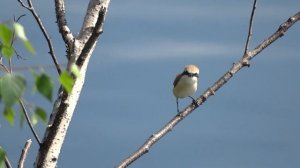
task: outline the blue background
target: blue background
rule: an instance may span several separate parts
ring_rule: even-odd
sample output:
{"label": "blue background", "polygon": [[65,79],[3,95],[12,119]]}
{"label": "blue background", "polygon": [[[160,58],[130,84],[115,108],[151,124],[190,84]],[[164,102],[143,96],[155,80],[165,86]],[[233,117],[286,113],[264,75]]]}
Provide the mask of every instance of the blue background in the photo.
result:
{"label": "blue background", "polygon": [[[153,133],[157,131],[176,114],[176,104],[172,92],[172,83],[176,74],[182,71],[184,66],[191,63],[199,65],[201,70],[199,88],[195,96],[199,96],[231,67],[242,55],[244,48],[252,5],[252,1],[192,0],[183,1],[177,0],[137,0],[117,1],[112,0],[110,6],[102,34],[89,65],[85,85],[72,120],[58,163],[58,167],[113,167],[133,152]],[[130,166],[137,168],[170,167],[179,168],[183,167],[230,168],[236,167],[243,168],[296,168],[300,167],[300,131],[299,126],[300,110],[300,51],[299,47],[300,31],[300,24],[296,23],[287,33],[250,62],[251,66],[243,69],[202,106],[196,110],[167,135],[151,148],[150,152]],[[4,22],[22,14],[28,14],[19,21],[25,26],[27,34],[37,51],[36,56],[32,56],[16,41],[19,51],[26,60],[14,59],[15,70],[28,78],[29,89],[25,96],[26,102],[45,107],[50,113],[52,105],[38,95],[33,95],[30,87],[33,80],[26,67],[34,65],[41,67],[36,71],[45,71],[56,77],[55,69],[42,68],[52,64],[46,42],[30,14],[20,6],[16,0],[1,0],[0,22]],[[253,36],[249,47],[252,49],[274,32],[285,20],[299,11],[300,1],[290,0],[259,0],[253,27]],[[9,158],[15,167],[26,139],[34,138],[26,125],[20,128],[18,122],[12,127],[0,116],[0,143],[6,150]],[[55,21],[54,6],[53,1],[33,2],[36,9],[44,23],[54,43],[55,50],[61,64],[66,63],[64,46]],[[66,1],[66,11],[69,26],[74,34],[78,34],[89,1]],[[36,156],[38,147],[34,141],[26,161],[27,167],[31,167]],[[36,126],[42,138],[45,126],[40,123]],[[180,101],[181,110],[190,103],[188,99]]]}

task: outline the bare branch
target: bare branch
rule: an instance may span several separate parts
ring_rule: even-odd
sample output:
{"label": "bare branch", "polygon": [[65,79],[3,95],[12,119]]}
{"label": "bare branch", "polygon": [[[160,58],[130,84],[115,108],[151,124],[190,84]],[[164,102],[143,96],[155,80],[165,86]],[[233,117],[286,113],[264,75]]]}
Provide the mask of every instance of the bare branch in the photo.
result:
{"label": "bare branch", "polygon": [[55,0],[55,4],[56,16],[58,27],[64,41],[68,48],[72,47],[74,41],[74,37],[67,24],[67,22],[65,16],[65,9],[64,0]]}
{"label": "bare branch", "polygon": [[[16,53],[17,58],[22,58],[23,60],[23,57],[18,53],[16,48],[14,48],[13,45],[15,38],[15,31],[13,28],[13,37],[11,43],[11,48],[12,46],[14,50],[15,55]],[[20,15],[17,19],[14,15],[14,22],[19,22],[21,18],[24,18],[22,17],[26,16],[26,14],[24,14]],[[8,60],[11,61],[11,60],[12,59]]]}
{"label": "bare branch", "polygon": [[24,164],[27,156],[27,154],[32,142],[30,138],[29,140],[27,140],[25,144],[23,149],[22,150],[21,156],[19,161],[18,168],[24,168]]}
{"label": "bare branch", "polygon": [[12,166],[7,156],[5,154],[5,164],[6,168],[12,168]]}
{"label": "bare branch", "polygon": [[0,62],[0,67],[2,67],[2,69],[8,73],[10,72],[8,67],[3,64]]}
{"label": "bare branch", "polygon": [[22,0],[18,0],[18,1],[21,5],[23,7],[27,9],[27,10],[31,10],[30,7],[25,4],[24,4]]}
{"label": "bare branch", "polygon": [[12,62],[11,57],[8,61],[9,73],[12,73]]}
{"label": "bare branch", "polygon": [[71,63],[75,63],[80,66],[84,63],[84,60],[87,60],[87,55],[91,54],[89,52],[94,48],[97,41],[97,39],[102,32],[102,26],[105,18],[105,14],[107,11],[108,5],[109,7],[110,0],[90,0],[85,16],[84,21],[79,34],[76,38],[75,44],[79,44],[80,48],[75,48],[74,54],[77,56],[71,56],[73,57],[70,62]]}
{"label": "bare branch", "polygon": [[19,102],[19,103],[25,116],[27,122],[35,138],[39,145],[41,145],[41,142],[38,136],[38,135],[34,129],[34,128],[28,115],[28,113],[24,103],[22,99],[20,97]]}
{"label": "bare branch", "polygon": [[151,135],[141,147],[131,155],[120,163],[117,167],[120,168],[125,168],[139,158],[149,151],[150,147],[163,137],[169,132],[182,120],[187,116],[193,112],[197,108],[201,105],[211,96],[216,92],[228,81],[241,69],[249,65],[249,61],[271,44],[276,40],[284,35],[285,32],[295,23],[300,20],[300,11],[297,13],[282,24],[280,26],[277,31],[265,40],[252,51],[248,52],[223,75],[196,100],[197,106],[192,103],[174,117],[162,128],[157,132]]}
{"label": "bare branch", "polygon": [[249,57],[251,57],[251,59],[258,54],[264,49],[274,42],[274,41],[283,36],[286,31],[295,23],[300,20],[300,10],[299,12],[295,14],[295,15],[291,17],[286,21],[280,25],[276,32],[270,36],[270,37],[265,40],[253,50],[249,53]]}
{"label": "bare branch", "polygon": [[13,47],[14,48],[14,52],[16,55],[18,59],[26,60],[26,58],[25,58],[18,53],[17,49]]}
{"label": "bare branch", "polygon": [[251,39],[252,35],[253,20],[256,7],[256,2],[258,1],[254,0],[253,6],[250,18],[249,25],[248,33],[245,47],[244,54],[245,56],[247,52],[249,47],[249,43]]}
{"label": "bare branch", "polygon": [[[49,119],[48,126],[45,132],[42,144],[38,152],[34,166],[39,168],[42,167],[52,168],[56,167],[56,166],[63,143],[70,123],[78,100],[84,83],[87,67],[95,45],[97,39],[93,39],[95,40],[92,47],[89,50],[87,54],[85,59],[82,61],[82,65],[79,70],[80,77],[76,78],[73,85],[72,91],[69,94],[62,89],[59,91],[57,99],[54,103],[52,112]],[[75,62],[81,54],[84,47],[92,34],[93,29],[90,28],[95,27],[98,18],[98,14],[100,9],[107,9],[109,4],[109,0],[90,0],[85,19],[83,24],[82,29],[89,31],[89,35],[83,36],[86,38],[80,39],[77,36],[74,42],[74,49],[70,51],[70,58],[68,62],[68,66]],[[89,28],[87,27],[93,25]]]}
{"label": "bare branch", "polygon": [[94,30],[90,30],[94,28],[99,17],[99,11],[101,10],[102,6],[108,7],[110,2],[110,0],[90,0],[86,13],[84,20],[84,22],[82,26],[79,34],[77,38],[80,42],[84,43],[88,40],[91,35],[91,31],[93,31]]}
{"label": "bare branch", "polygon": [[31,0],[27,0],[28,6],[24,4],[22,0],[18,0],[18,1],[21,5],[22,6],[31,12],[33,16],[38,24],[38,25],[44,36],[47,42],[49,50],[50,50],[49,53],[56,67],[58,74],[60,74],[61,73],[61,69],[58,62],[55,54],[54,51],[53,45],[51,39],[48,34],[41,20],[35,10],[32,4]]}
{"label": "bare branch", "polygon": [[18,21],[23,17],[27,15],[25,14],[20,15],[18,18],[16,18],[14,16],[14,21],[16,22],[20,22]]}
{"label": "bare branch", "polygon": [[98,38],[103,31],[102,28],[102,26],[104,22],[106,12],[106,8],[104,7],[103,7],[99,10],[98,17],[98,18],[94,28],[93,29],[92,33],[81,52],[76,63],[79,67],[81,67],[90,51],[96,43]]}
{"label": "bare branch", "polygon": [[[6,168],[12,168],[12,166],[7,156],[5,150],[4,152],[5,156],[4,157],[4,161]],[[0,149],[4,150],[2,146],[0,144]]]}

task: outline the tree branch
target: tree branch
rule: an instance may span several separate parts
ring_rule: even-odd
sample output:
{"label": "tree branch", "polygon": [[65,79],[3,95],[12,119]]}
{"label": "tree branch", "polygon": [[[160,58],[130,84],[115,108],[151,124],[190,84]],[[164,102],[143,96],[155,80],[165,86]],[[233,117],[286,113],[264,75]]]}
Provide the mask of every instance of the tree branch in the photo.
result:
{"label": "tree branch", "polygon": [[103,31],[102,28],[104,22],[106,11],[107,11],[105,7],[103,7],[99,10],[98,17],[98,18],[94,28],[93,29],[91,36],[90,36],[80,54],[80,55],[77,60],[76,63],[78,66],[79,67],[81,67],[83,63],[88,55],[90,51],[96,43],[98,38]]}
{"label": "tree branch", "polygon": [[253,6],[250,18],[249,25],[248,34],[245,47],[244,54],[244,56],[247,52],[249,47],[249,43],[251,39],[252,35],[253,20],[256,7],[256,2],[258,1],[254,0]]}
{"label": "tree branch", "polygon": [[58,27],[64,41],[67,46],[68,49],[73,48],[74,37],[67,24],[67,22],[65,16],[65,9],[64,0],[55,0],[55,6],[56,16]]}
{"label": "tree branch", "polygon": [[38,24],[38,25],[44,36],[47,42],[49,50],[51,50],[47,53],[49,53],[56,67],[58,74],[62,73],[61,72],[61,69],[57,60],[52,43],[52,42],[41,20],[35,10],[32,4],[31,0],[27,0],[28,6],[24,4],[22,0],[18,0],[18,1],[21,5],[22,6],[31,12],[33,16]]}
{"label": "tree branch", "polygon": [[16,18],[14,16],[14,22],[19,22],[19,20],[23,17],[27,15],[25,14],[20,15],[18,18]]}
{"label": "tree branch", "polygon": [[5,164],[6,168],[12,168],[12,166],[7,156],[5,154]]}
{"label": "tree branch", "polygon": [[3,71],[7,71],[5,72],[10,73],[10,69],[6,66],[0,62],[0,67],[2,67]]}
{"label": "tree branch", "polygon": [[24,168],[24,164],[27,156],[27,154],[32,142],[30,138],[29,140],[27,140],[23,149],[22,150],[21,156],[19,161],[18,168]]}
{"label": "tree branch", "polygon": [[30,118],[29,118],[27,110],[24,103],[22,99],[20,97],[19,102],[19,103],[25,116],[27,122],[35,138],[39,145],[41,145],[41,142],[38,136],[38,135],[34,129],[33,124],[31,122]]}
{"label": "tree branch", "polygon": [[157,132],[151,135],[141,147],[131,155],[120,163],[117,167],[120,168],[124,168],[131,164],[150,150],[150,147],[163,137],[174,128],[177,124],[201,105],[211,96],[213,95],[228,81],[241,69],[249,65],[249,61],[262,51],[271,44],[279,38],[283,36],[286,31],[295,23],[300,20],[300,11],[291,17],[289,19],[279,26],[278,30],[260,44],[254,49],[252,51],[246,52],[240,60],[236,63],[222,76],[210,87],[196,100],[197,104],[192,103],[174,117],[162,128]]}
{"label": "tree branch", "polygon": [[[16,48],[13,47],[13,45],[15,37],[15,30],[13,30],[13,36],[11,44],[11,48],[12,46],[14,50],[15,55],[16,53],[17,58],[19,58],[23,59],[23,57],[18,53]],[[27,15],[24,14],[20,15],[17,19],[14,15],[14,22],[19,22],[19,20],[23,17]],[[8,60],[11,61],[11,59]]]}
{"label": "tree branch", "polygon": [[[75,79],[73,87],[71,93],[66,93],[62,88],[59,92],[58,97],[55,102],[53,108],[43,140],[42,144],[40,147],[34,166],[40,168],[52,168],[56,167],[60,152],[70,123],[85,80],[86,70],[96,42],[97,38],[91,37],[93,29],[89,29],[86,27],[92,23],[94,28],[98,18],[98,14],[100,9],[107,9],[109,4],[109,0],[90,0],[85,19],[82,28],[90,31],[89,36],[83,36],[86,38],[82,39],[76,37],[73,44],[74,49],[70,50],[70,58],[68,62],[68,66],[75,62],[77,58],[81,55],[83,48],[87,45],[87,40],[92,39],[94,40],[93,45],[89,50],[85,58],[81,63],[81,66],[79,70],[80,76]],[[107,10],[103,11],[107,13]]]}
{"label": "tree branch", "polygon": [[89,38],[91,35],[91,33],[93,30],[99,17],[99,12],[103,6],[106,7],[108,7],[110,2],[110,0],[90,0],[87,11],[85,16],[83,25],[82,26],[79,34],[77,38],[81,43],[85,43]]}
{"label": "tree branch", "polygon": [[3,151],[4,151],[4,163],[6,167],[7,168],[12,168],[12,166],[9,160],[3,147],[0,145],[0,150]]}
{"label": "tree branch", "polygon": [[[39,145],[41,145],[41,142],[32,124],[28,115],[28,113],[24,103],[22,99],[23,98],[19,98],[19,103],[25,116],[27,122],[33,134]],[[6,73],[11,73],[11,70],[4,65],[5,64],[0,63],[0,67],[2,67],[4,71],[8,72]]]}

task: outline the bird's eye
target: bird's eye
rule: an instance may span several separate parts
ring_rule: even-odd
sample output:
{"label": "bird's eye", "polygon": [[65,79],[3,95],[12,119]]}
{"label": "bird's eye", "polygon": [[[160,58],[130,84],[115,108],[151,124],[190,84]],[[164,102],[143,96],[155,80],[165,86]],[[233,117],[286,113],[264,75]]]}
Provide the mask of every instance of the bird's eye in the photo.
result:
{"label": "bird's eye", "polygon": [[189,75],[189,72],[186,70],[184,70],[182,74],[185,75]]}

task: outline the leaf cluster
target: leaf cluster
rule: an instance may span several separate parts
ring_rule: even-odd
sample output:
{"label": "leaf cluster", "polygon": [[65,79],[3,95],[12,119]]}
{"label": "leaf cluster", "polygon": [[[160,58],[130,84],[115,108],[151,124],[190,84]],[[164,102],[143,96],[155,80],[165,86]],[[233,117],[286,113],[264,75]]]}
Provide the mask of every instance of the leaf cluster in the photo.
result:
{"label": "leaf cluster", "polygon": [[[0,23],[0,50],[1,54],[0,63],[0,67],[2,67],[6,73],[0,77],[0,103],[4,105],[3,111],[3,115],[6,120],[9,124],[14,125],[15,119],[15,106],[19,103],[23,96],[27,87],[27,83],[25,78],[22,75],[13,73],[9,70],[13,67],[8,67],[2,63],[2,59],[6,59],[10,61],[15,52],[13,44],[16,38],[23,42],[24,47],[31,53],[35,55],[35,50],[28,39],[25,33],[24,27],[20,23],[14,22],[11,27],[7,24],[3,23]],[[37,88],[37,91],[48,100],[52,102],[53,82],[50,76],[45,73],[38,74],[34,73],[33,74],[35,81],[34,88]],[[45,110],[41,107],[36,106],[32,114],[31,119],[35,125],[39,118],[45,124],[47,120],[47,114]],[[22,109],[20,112],[20,123],[22,124],[24,120],[24,112]]]}
{"label": "leaf cluster", "polygon": [[[21,100],[24,94],[27,87],[26,80],[23,76],[19,74],[12,73],[8,70],[12,67],[7,68],[2,62],[2,58],[0,56],[0,67],[4,68],[6,72],[3,76],[0,76],[0,103],[4,103],[3,114],[4,118],[12,125],[14,125],[15,119],[15,110],[14,106]],[[35,50],[28,39],[25,33],[24,27],[19,23],[13,23],[11,27],[4,23],[0,23],[0,46],[1,56],[8,60],[11,60],[15,50],[13,46],[13,43],[16,37],[23,42],[25,48],[31,53],[35,55]],[[43,72],[39,74],[33,71],[32,70],[32,75],[35,81],[33,88],[36,91],[51,103],[53,99],[53,95],[54,83],[51,77],[47,73]],[[70,93],[73,87],[74,83],[74,78],[79,76],[79,68],[74,64],[70,66],[70,71],[62,71],[58,78],[58,81],[67,92]],[[34,126],[40,120],[45,124],[47,120],[47,115],[46,110],[39,106],[36,106],[32,112],[31,116],[31,120]],[[22,109],[20,112],[20,120],[21,126],[24,121],[24,112]]]}
{"label": "leaf cluster", "polygon": [[20,23],[14,22],[12,28],[10,28],[7,24],[1,23],[0,24],[0,43],[1,55],[3,55],[8,59],[10,59],[14,53],[15,50],[12,44],[13,44],[15,36],[17,36],[22,42],[24,46],[30,53],[34,54],[35,52],[35,50],[29,40],[27,39],[24,28]]}
{"label": "leaf cluster", "polygon": [[[3,104],[3,115],[5,119],[10,125],[14,125],[16,116],[16,107],[19,107],[20,121],[20,125],[22,126],[26,118],[30,127],[34,126],[41,120],[45,125],[47,121],[47,114],[46,110],[42,107],[37,105],[31,106],[30,110],[31,114],[30,119],[29,118],[27,112],[26,106],[23,99],[26,89],[28,89],[26,78],[20,74],[12,73],[12,68],[10,63],[7,65],[3,64],[3,59],[6,59],[7,62],[11,62],[15,52],[17,53],[14,47],[14,42],[16,39],[20,40],[27,51],[32,54],[35,54],[36,52],[30,41],[28,39],[25,33],[24,27],[19,23],[15,22],[10,26],[7,24],[0,22],[0,68],[6,73],[0,74],[0,104]],[[34,82],[33,90],[38,93],[48,101],[52,103],[53,99],[53,95],[54,83],[52,79],[46,72],[38,73],[32,70],[32,74]],[[64,70],[59,74],[58,81],[67,93],[71,92],[74,84],[75,78],[79,77],[79,68],[74,64],[70,66],[70,70]],[[4,149],[0,147],[0,168],[5,167],[5,153]]]}

